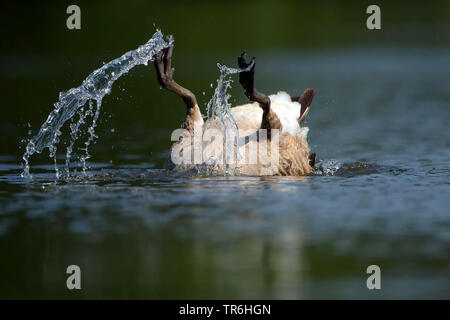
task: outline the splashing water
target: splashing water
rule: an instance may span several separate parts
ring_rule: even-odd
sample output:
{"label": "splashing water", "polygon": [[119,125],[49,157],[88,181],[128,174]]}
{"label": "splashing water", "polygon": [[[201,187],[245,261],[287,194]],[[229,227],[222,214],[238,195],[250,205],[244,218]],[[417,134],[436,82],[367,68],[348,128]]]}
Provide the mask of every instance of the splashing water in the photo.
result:
{"label": "splashing water", "polygon": [[231,105],[228,101],[231,95],[226,92],[231,88],[232,78],[231,80],[231,75],[236,74],[250,70],[253,66],[252,64],[245,69],[231,68],[227,67],[224,65],[217,64],[220,74],[213,96],[207,105],[207,120],[219,119],[224,129],[224,149],[226,153],[225,166],[225,174],[233,173],[229,171],[229,164],[233,161],[235,161],[234,156],[236,156],[238,161],[240,160],[240,156],[237,142],[239,138],[238,127],[231,113]]}
{"label": "splashing water", "polygon": [[315,166],[315,170],[314,174],[318,175],[331,176],[335,175],[336,172],[341,168],[341,164],[335,159],[331,159],[329,160],[323,160],[318,162]]}
{"label": "splashing water", "polygon": [[[153,61],[154,56],[162,50],[170,46],[174,41],[172,36],[165,37],[159,29],[149,41],[135,50],[130,51],[118,58],[104,65],[90,74],[79,87],[68,90],[59,94],[59,101],[54,104],[54,110],[52,110],[47,119],[41,127],[37,135],[30,139],[26,147],[26,151],[23,156],[24,166],[22,177],[30,177],[30,173],[29,158],[35,153],[41,153],[44,148],[49,148],[50,157],[54,159],[56,175],[59,179],[59,172],[56,157],[57,146],[61,132],[60,130],[64,123],[78,114],[79,118],[77,122],[72,122],[70,126],[71,132],[71,140],[66,149],[66,171],[69,172],[69,165],[73,147],[75,142],[79,136],[80,127],[85,121],[87,116],[93,116],[92,122],[88,130],[89,137],[85,143],[84,154],[81,158],[83,166],[83,172],[86,173],[86,160],[90,158],[88,150],[90,144],[96,138],[95,129],[100,112],[102,100],[104,96],[110,93],[113,83],[123,75],[127,73],[133,68],[138,65],[147,65],[149,61]],[[85,111],[84,106],[89,100],[89,108]],[[93,104],[95,100],[96,108],[95,113]]]}

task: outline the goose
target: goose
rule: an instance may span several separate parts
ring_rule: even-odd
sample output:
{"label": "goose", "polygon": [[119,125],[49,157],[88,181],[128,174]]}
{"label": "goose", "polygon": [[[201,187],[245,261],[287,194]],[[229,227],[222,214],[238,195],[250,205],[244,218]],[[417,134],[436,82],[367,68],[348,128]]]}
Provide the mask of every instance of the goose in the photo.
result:
{"label": "goose", "polygon": [[228,149],[224,142],[227,134],[223,121],[217,118],[209,118],[205,121],[195,96],[190,90],[178,84],[173,78],[174,72],[172,65],[173,44],[155,55],[154,62],[158,81],[161,87],[176,94],[182,98],[186,107],[186,115],[179,130],[172,134],[174,142],[165,164],[165,169],[183,172],[192,172],[210,175],[221,175],[228,174],[248,176],[276,175],[283,176],[298,176],[307,175],[313,172],[316,159],[315,153],[310,154],[307,139],[308,127],[300,127],[310,109],[314,95],[314,89],[307,89],[299,96],[291,96],[287,93],[282,91],[268,96],[256,90],[254,85],[255,57],[247,63],[245,51],[238,58],[238,64],[241,71],[239,75],[239,82],[243,88],[249,103],[232,107],[230,111],[232,122],[237,128],[238,136],[233,145],[236,149]]}

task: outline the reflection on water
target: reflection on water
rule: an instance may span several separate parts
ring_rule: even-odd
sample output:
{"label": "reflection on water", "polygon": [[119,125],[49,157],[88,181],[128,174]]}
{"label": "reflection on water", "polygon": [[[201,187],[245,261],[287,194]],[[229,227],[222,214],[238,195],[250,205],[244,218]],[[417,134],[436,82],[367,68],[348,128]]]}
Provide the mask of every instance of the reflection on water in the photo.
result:
{"label": "reflection on water", "polygon": [[[305,298],[328,297],[421,297],[425,291],[436,297],[448,296],[448,282],[442,281],[448,277],[449,221],[444,206],[448,199],[444,196],[449,184],[428,179],[417,181],[416,175],[428,176],[426,168],[401,171],[394,167],[370,165],[372,171],[331,176],[285,177],[185,177],[159,170],[135,169],[104,168],[93,172],[90,178],[54,182],[52,165],[35,175],[35,181],[25,184],[17,176],[19,166],[3,163],[2,185],[8,184],[9,193],[0,193],[3,210],[0,219],[0,245],[8,263],[1,266],[2,273],[12,275],[2,283],[2,297],[211,298]],[[389,280],[383,280],[383,293],[370,293],[365,287],[365,268],[371,264],[380,264]],[[83,291],[75,294],[65,289],[65,266],[78,263],[83,271]],[[445,170],[434,174],[446,178],[449,172]],[[415,198],[420,191],[422,199]]]}
{"label": "reflection on water", "polygon": [[[310,86],[318,91],[308,121],[310,146],[325,167],[335,167],[334,175],[315,174],[307,177],[187,177],[159,170],[170,140],[156,129],[144,128],[154,144],[149,145],[141,133],[128,141],[115,136],[114,145],[127,144],[126,152],[111,151],[105,139],[94,151],[99,162],[91,163],[90,177],[54,181],[53,165],[47,163],[34,166],[34,180],[25,182],[20,176],[19,157],[6,155],[0,156],[0,274],[0,297],[95,298],[421,298],[450,298],[450,262],[449,169],[450,145],[445,135],[450,125],[447,84],[450,80],[448,51],[409,52],[352,50],[348,52],[303,54],[285,53],[259,66],[261,86],[273,87],[275,83],[290,92]],[[65,288],[65,268],[70,264],[78,264],[82,270],[82,291],[73,293]],[[382,290],[375,292],[367,290],[365,269],[372,264],[380,265],[382,272]],[[309,75],[299,82],[298,74]]]}

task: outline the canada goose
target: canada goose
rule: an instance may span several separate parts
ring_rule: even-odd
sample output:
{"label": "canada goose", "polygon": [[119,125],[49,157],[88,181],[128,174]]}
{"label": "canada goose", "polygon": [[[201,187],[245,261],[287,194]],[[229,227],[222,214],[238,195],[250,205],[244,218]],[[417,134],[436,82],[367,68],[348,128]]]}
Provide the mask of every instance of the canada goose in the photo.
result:
{"label": "canada goose", "polygon": [[[246,96],[253,103],[232,107],[230,111],[239,132],[239,142],[236,148],[241,156],[239,160],[227,162],[224,158],[224,140],[210,134],[211,132],[223,134],[224,126],[218,119],[209,119],[204,121],[195,96],[191,91],[179,85],[173,78],[174,70],[171,65],[173,49],[173,45],[155,55],[154,62],[158,80],[162,87],[179,95],[183,100],[187,108],[186,116],[181,126],[184,131],[183,135],[176,137],[177,141],[172,145],[171,154],[166,162],[166,168],[181,171],[194,170],[211,174],[222,174],[230,172],[236,175],[274,175],[293,176],[306,175],[313,171],[316,158],[314,153],[310,155],[307,140],[308,128],[300,126],[310,109],[314,93],[313,89],[306,89],[300,97],[292,97],[283,91],[269,97],[257,91],[254,86],[255,57],[248,64],[244,52],[238,58],[239,67],[245,71],[239,72],[239,81],[243,88]],[[197,149],[201,150],[200,156],[194,155]],[[184,157],[182,162],[177,158],[180,154]]]}

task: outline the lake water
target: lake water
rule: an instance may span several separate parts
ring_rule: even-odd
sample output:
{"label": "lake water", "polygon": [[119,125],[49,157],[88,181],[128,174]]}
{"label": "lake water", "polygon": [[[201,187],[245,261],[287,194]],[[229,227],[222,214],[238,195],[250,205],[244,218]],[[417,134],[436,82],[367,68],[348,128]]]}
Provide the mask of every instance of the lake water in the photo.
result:
{"label": "lake water", "polygon": [[[0,298],[221,298],[276,298],[450,298],[450,142],[448,129],[450,125],[450,51],[445,49],[356,48],[300,52],[295,51],[268,52],[258,56],[256,79],[261,90],[269,94],[279,89],[298,94],[308,87],[316,89],[316,97],[306,123],[310,128],[309,140],[312,151],[328,166],[334,158],[340,167],[335,174],[300,177],[185,177],[160,170],[170,144],[170,131],[176,128],[184,112],[180,100],[156,89],[144,108],[155,109],[164,104],[164,114],[150,114],[145,125],[136,118],[138,128],[127,122],[128,105],[134,98],[115,101],[121,85],[142,81],[135,73],[113,88],[103,119],[114,118],[99,128],[100,139],[93,149],[88,177],[56,181],[52,160],[42,157],[31,161],[32,181],[21,178],[20,150],[0,155]],[[82,291],[69,291],[66,287],[66,267],[73,263],[82,269]],[[366,268],[374,264],[381,267],[381,290],[368,290]],[[40,116],[33,116],[33,128],[37,128],[50,110],[51,98],[42,99],[36,108],[43,111]],[[239,103],[245,101],[236,79],[232,93]],[[146,85],[157,85],[152,70],[145,74]],[[211,90],[206,79],[207,95],[196,92],[200,102],[208,101]],[[26,133],[27,114],[21,114],[21,134]],[[216,58],[209,63],[213,73]]]}

